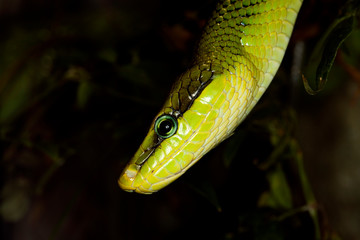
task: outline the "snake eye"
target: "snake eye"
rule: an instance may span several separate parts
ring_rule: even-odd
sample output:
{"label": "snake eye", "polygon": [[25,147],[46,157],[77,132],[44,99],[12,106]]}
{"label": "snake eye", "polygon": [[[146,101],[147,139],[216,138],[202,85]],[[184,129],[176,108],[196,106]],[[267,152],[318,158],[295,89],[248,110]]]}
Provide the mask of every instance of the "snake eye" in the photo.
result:
{"label": "snake eye", "polygon": [[177,130],[178,126],[177,119],[174,117],[170,115],[163,115],[156,119],[155,124],[155,131],[158,136],[164,139],[168,138],[175,134]]}

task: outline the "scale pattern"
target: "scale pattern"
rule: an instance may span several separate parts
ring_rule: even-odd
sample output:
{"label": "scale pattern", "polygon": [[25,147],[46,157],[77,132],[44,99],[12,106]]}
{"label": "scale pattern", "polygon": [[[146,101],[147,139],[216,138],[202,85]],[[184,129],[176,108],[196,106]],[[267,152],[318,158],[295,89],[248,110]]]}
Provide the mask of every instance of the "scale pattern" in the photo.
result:
{"label": "scale pattern", "polygon": [[192,66],[175,83],[162,109],[154,119],[166,113],[177,117],[178,129],[175,135],[167,139],[159,139],[154,130],[154,121],[142,144],[121,175],[118,183],[124,190],[142,193],[152,193],[166,186],[180,176],[206,153],[232,134],[234,130],[249,113],[267,88],[276,73],[283,58],[302,0],[221,0],[218,4],[213,16],[208,22],[201,39]]}

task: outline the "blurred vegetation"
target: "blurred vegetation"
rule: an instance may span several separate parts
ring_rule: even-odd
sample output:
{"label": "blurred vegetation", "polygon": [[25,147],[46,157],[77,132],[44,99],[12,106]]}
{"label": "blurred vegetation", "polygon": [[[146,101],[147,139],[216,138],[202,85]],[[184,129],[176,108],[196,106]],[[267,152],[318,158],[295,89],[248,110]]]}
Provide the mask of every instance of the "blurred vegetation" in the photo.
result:
{"label": "blurred vegetation", "polygon": [[[313,47],[337,16],[341,16],[341,3],[336,1],[305,1],[283,64],[273,83],[254,111],[233,136],[207,155],[181,178],[163,190],[148,197],[124,192],[117,187],[117,179],[122,169],[140,144],[154,115],[161,106],[174,80],[188,65],[202,29],[215,4],[215,0],[188,0],[172,2],[162,0],[70,1],[21,0],[13,2],[4,0],[0,5],[0,130],[1,174],[2,178],[0,211],[2,218],[2,239],[197,239],[340,239],[334,230],[327,225],[326,215],[316,201],[304,168],[301,147],[296,139],[297,109],[304,108],[311,101],[319,101],[343,84],[340,76],[347,74],[359,82],[359,36],[357,18],[354,24],[356,30],[346,41],[337,60],[325,91],[315,98],[306,97],[301,81],[302,65],[309,57]],[[303,105],[298,104],[300,98]]]}

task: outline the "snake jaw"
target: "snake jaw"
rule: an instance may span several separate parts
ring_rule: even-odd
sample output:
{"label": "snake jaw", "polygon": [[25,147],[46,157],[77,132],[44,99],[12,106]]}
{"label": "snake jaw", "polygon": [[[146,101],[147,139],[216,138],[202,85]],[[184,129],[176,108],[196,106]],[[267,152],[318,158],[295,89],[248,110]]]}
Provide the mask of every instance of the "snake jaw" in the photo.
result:
{"label": "snake jaw", "polygon": [[125,191],[130,192],[134,192],[145,194],[150,194],[156,191],[151,190],[150,188],[146,189],[141,186],[137,186],[139,181],[137,181],[137,177],[142,177],[138,174],[140,171],[141,167],[135,164],[130,164],[123,172],[120,177],[118,181],[119,186]]}
{"label": "snake jaw", "polygon": [[[152,193],[152,191],[148,191],[144,190],[144,191],[139,190],[139,179],[142,179],[141,172],[141,168],[152,155],[157,147],[161,142],[154,131],[155,128],[151,127],[147,136],[133,157],[124,169],[119,178],[118,181],[119,186],[124,190],[130,192],[136,192],[145,194],[148,193]],[[152,126],[155,124],[152,122]]]}
{"label": "snake jaw", "polygon": [[[179,149],[185,142],[177,135],[171,138],[165,139],[159,139],[154,131],[154,127],[151,127],[147,136],[134,156],[122,172],[118,181],[119,186],[124,190],[130,192],[134,192],[145,194],[149,194],[157,191],[176,179],[181,175],[182,168],[176,162],[174,151],[179,153]],[[184,122],[179,124],[178,134],[189,134],[189,129]],[[169,170],[174,169],[174,163],[178,165],[175,168],[177,170]]]}
{"label": "snake jaw", "polygon": [[119,186],[124,190],[129,192],[133,192],[135,189],[132,187],[133,183],[138,171],[139,170],[135,168],[135,169],[129,166],[129,167],[124,170],[120,177],[118,181]]}
{"label": "snake jaw", "polygon": [[[159,190],[167,185],[176,179],[181,175],[177,173],[176,174],[170,175],[166,178],[162,179],[156,179],[154,171],[150,172],[146,178],[141,172],[141,166],[134,164],[129,164],[123,172],[120,177],[118,181],[119,186],[125,191],[130,192],[135,192],[143,194],[150,194]],[[153,183],[149,183],[149,179],[157,180]]]}

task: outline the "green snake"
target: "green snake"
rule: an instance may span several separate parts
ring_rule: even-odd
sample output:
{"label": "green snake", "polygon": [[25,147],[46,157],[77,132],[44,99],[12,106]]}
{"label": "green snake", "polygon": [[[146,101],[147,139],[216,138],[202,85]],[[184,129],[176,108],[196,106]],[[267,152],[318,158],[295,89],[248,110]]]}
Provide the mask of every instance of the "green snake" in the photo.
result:
{"label": "green snake", "polygon": [[153,121],[147,135],[133,157],[123,171],[118,181],[121,188],[127,191],[147,194],[158,191],[172,182],[179,177],[209,151],[225,139],[232,135],[236,127],[240,124],[253,108],[268,87],[279,67],[286,49],[299,11],[303,0],[220,0],[213,15],[209,20],[205,28],[190,68],[180,76],[174,84],[164,105]]}

